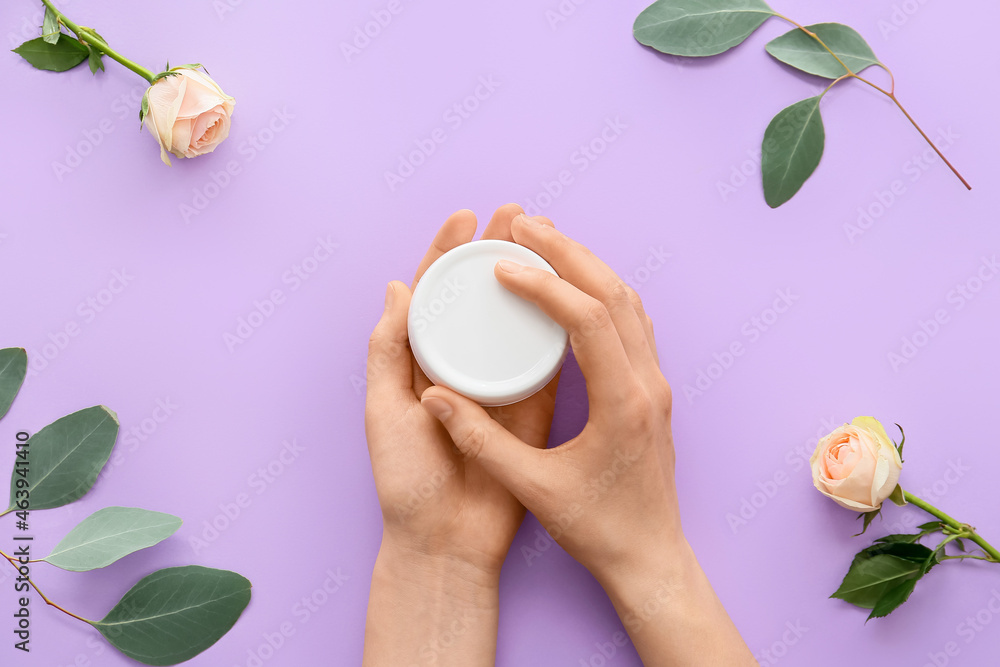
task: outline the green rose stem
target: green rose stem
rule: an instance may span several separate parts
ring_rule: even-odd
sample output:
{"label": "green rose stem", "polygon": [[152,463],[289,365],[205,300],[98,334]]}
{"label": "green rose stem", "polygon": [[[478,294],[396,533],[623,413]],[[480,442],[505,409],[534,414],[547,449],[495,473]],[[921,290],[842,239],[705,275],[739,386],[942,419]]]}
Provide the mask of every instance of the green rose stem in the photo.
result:
{"label": "green rose stem", "polygon": [[152,84],[155,75],[152,71],[126,58],[109,47],[107,43],[90,28],[79,26],[70,20],[59,10],[55,7],[51,0],[42,0],[43,4],[55,15],[59,22],[75,33],[80,41],[84,42],[113,59],[145,79]]}
{"label": "green rose stem", "polygon": [[[39,595],[47,605],[51,606],[76,619],[89,624],[93,625],[93,622],[69,611],[57,604],[51,601],[38,587],[30,578],[27,578],[27,582]],[[0,550],[0,555],[10,563],[16,570],[20,571],[17,560]]]}
{"label": "green rose stem", "polygon": [[986,558],[971,555],[957,556],[947,556],[946,558],[952,559],[971,558],[1000,563],[1000,552],[979,535],[972,526],[960,522],[918,497],[904,490],[903,494],[906,501],[920,508],[939,519],[947,528],[946,532],[952,534],[942,544],[946,543],[955,539],[966,538],[976,543],[989,556]]}
{"label": "green rose stem", "polygon": [[[833,85],[846,78],[854,78],[870,86],[891,99],[924,139],[965,186],[968,190],[972,189],[970,184],[965,179],[943,154],[902,105],[894,93],[895,86],[894,75],[888,67],[880,62],[876,64],[889,74],[891,82],[890,90],[886,90],[855,73],[845,64],[841,58],[828,47],[818,35],[797,22],[783,15],[775,13],[775,16],[797,27],[815,40],[835,58],[848,73],[837,79],[824,91],[824,95]],[[47,0],[42,1],[48,4]]]}

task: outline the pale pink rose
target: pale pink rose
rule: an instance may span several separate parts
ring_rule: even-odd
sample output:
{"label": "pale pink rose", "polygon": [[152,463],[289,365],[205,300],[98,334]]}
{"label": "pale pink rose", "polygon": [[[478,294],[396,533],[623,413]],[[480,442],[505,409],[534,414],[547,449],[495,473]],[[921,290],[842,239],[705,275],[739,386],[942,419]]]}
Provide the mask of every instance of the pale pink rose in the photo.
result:
{"label": "pale pink rose", "polygon": [[171,165],[168,152],[178,157],[192,157],[211,152],[229,135],[230,120],[235,104],[235,99],[226,95],[218,85],[206,74],[195,69],[178,67],[171,70],[177,74],[159,79],[145,92],[148,109],[143,122],[160,144],[162,161]]}
{"label": "pale pink rose", "polygon": [[845,424],[820,440],[810,460],[814,484],[819,491],[844,507],[861,512],[869,512],[879,509],[881,505],[897,488],[902,464],[898,451],[879,422],[871,417],[858,417],[849,424]]}

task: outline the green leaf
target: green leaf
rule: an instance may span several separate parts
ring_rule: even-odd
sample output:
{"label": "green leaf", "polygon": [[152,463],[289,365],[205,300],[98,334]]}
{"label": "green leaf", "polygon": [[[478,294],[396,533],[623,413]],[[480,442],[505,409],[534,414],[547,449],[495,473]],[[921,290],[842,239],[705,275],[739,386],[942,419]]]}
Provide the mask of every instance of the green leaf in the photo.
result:
{"label": "green leaf", "polygon": [[921,534],[891,534],[882,537],[875,540],[876,543],[915,543],[921,536]]}
{"label": "green leaf", "polygon": [[148,111],[148,88],[144,93],[141,102],[139,118],[140,122],[141,126]]}
{"label": "green leaf", "polygon": [[896,487],[893,490],[889,497],[892,502],[898,506],[904,506],[908,504],[905,498],[904,491],[900,484],[897,483]]}
{"label": "green leaf", "polygon": [[881,509],[872,511],[859,514],[858,518],[863,518],[863,529],[858,534],[852,535],[855,537],[859,536],[865,533],[874,519],[881,514]]}
{"label": "green leaf", "polygon": [[25,42],[13,50],[32,65],[39,69],[58,72],[66,71],[77,66],[88,58],[88,47],[64,33],[60,33],[56,44],[50,44],[41,37]]}
{"label": "green leaf", "polygon": [[105,567],[131,553],[157,544],[177,531],[183,522],[179,517],[138,508],[108,507],[95,512],[71,530],[43,560],[62,569],[72,571],[87,571]]}
{"label": "green leaf", "polygon": [[954,542],[959,550],[963,552],[967,552],[966,546],[962,538],[957,538]]}
{"label": "green leaf", "polygon": [[[59,507],[79,499],[91,489],[100,470],[106,463],[117,438],[119,424],[115,413],[103,406],[96,406],[70,414],[41,429],[30,441],[27,479],[30,492],[30,509],[38,510]],[[16,504],[24,498],[18,496],[17,480],[22,478],[16,468],[11,477],[10,509],[20,509]]]}
{"label": "green leaf", "polygon": [[0,420],[7,414],[23,383],[27,369],[27,354],[23,348],[6,348],[0,350]]}
{"label": "green leaf", "polygon": [[775,208],[790,200],[818,166],[824,150],[825,134],[820,112],[820,101],[822,96],[816,96],[796,103],[784,109],[775,116],[766,129],[762,146],[762,172],[765,200],[770,207]]}
{"label": "green leaf", "polygon": [[807,73],[831,79],[835,79],[849,73],[844,65],[856,74],[868,67],[880,63],[871,48],[860,34],[848,26],[837,23],[821,23],[805,27],[816,34],[843,63],[843,64],[814,38],[798,28],[793,29],[768,43],[765,47],[768,53],[778,60]]}
{"label": "green leaf", "polygon": [[935,532],[941,530],[942,524],[938,521],[932,521],[919,525],[917,528],[923,531]]}
{"label": "green leaf", "polygon": [[856,561],[862,559],[879,555],[889,555],[919,563],[923,563],[933,553],[930,549],[922,544],[899,542],[888,542],[890,543],[875,544],[861,551],[855,558]]}
{"label": "green leaf", "polygon": [[667,54],[685,56],[709,56],[718,54],[740,44],[762,24],[776,13],[762,0],[657,0],[639,15],[633,24],[633,33],[636,40],[645,45]]}
{"label": "green leaf", "polygon": [[878,599],[866,621],[875,618],[885,617],[905,602],[913,591],[920,576],[907,580],[889,589]]}
{"label": "green leaf", "polygon": [[190,659],[208,648],[225,635],[238,619],[251,599],[251,582],[237,573],[196,566],[186,566],[160,570],[145,577],[126,593],[104,619],[91,622],[112,645],[126,655],[147,665],[173,665]]}
{"label": "green leaf", "polygon": [[839,588],[830,597],[842,599],[861,608],[873,609],[878,602],[887,591],[911,579],[918,578],[922,567],[920,562],[885,554],[870,556],[864,556],[862,551],[855,559]]}
{"label": "green leaf", "polygon": [[897,422],[896,426],[900,430],[901,436],[901,440],[897,447],[898,452],[900,456],[900,461],[903,462],[902,456],[903,452],[903,447],[905,443],[905,433],[902,427]]}
{"label": "green leaf", "polygon": [[102,58],[102,54],[98,49],[88,45],[88,54],[89,52],[88,61],[89,67],[92,74],[96,74],[97,70],[105,71],[105,67]]}
{"label": "green leaf", "polygon": [[42,30],[42,38],[46,43],[55,44],[59,41],[59,36],[61,29],[58,19],[50,7],[46,6],[44,16]]}

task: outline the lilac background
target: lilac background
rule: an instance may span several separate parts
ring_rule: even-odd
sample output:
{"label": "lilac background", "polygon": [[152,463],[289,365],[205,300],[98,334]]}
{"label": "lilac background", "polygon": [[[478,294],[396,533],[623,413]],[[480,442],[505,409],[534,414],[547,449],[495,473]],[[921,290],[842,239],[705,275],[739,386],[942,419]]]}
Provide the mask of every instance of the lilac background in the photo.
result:
{"label": "lilac background", "polygon": [[[887,101],[858,83],[838,86],[823,103],[829,145],[817,173],[791,203],[774,212],[764,205],[753,154],[769,119],[782,107],[820,91],[822,83],[771,62],[762,45],[787,28],[776,19],[725,56],[697,62],[659,56],[633,42],[630,25],[647,1],[562,3],[570,16],[550,26],[557,2],[460,3],[402,2],[403,11],[350,61],[339,50],[385,1],[279,6],[233,0],[90,4],[65,1],[65,10],[143,64],[202,62],[238,102],[231,138],[212,155],[164,167],[151,137],[136,128],[141,79],[112,63],[96,78],[83,68],[61,75],[35,71],[10,53],[0,58],[4,138],[0,230],[0,345],[24,345],[41,371],[29,378],[1,430],[0,479],[9,471],[15,430],[35,431],[64,413],[102,402],[118,412],[123,428],[109,474],[80,503],[32,516],[41,555],[85,515],[110,504],[134,505],[181,515],[185,526],[169,541],[98,572],[70,574],[39,564],[35,576],[48,594],[83,615],[100,618],[135,580],[156,568],[191,563],[237,570],[254,581],[253,601],[234,631],[190,665],[248,666],[255,652],[269,665],[359,665],[370,572],[381,533],[362,424],[365,349],[388,279],[409,279],[439,223],[456,208],[471,207],[484,222],[501,203],[533,201],[565,168],[574,179],[543,211],[637,285],[656,324],[665,373],[675,388],[679,484],[686,530],[723,601],[755,654],[773,650],[769,664],[887,664],[920,667],[955,643],[947,664],[981,667],[1000,654],[1000,620],[986,605],[1000,594],[1000,571],[973,563],[943,565],[892,617],[864,626],[865,612],[827,598],[866,539],[851,539],[857,522],[813,490],[803,461],[819,435],[860,413],[903,424],[909,436],[904,485],[1000,541],[995,492],[1000,280],[987,281],[961,308],[953,291],[999,250],[995,102],[997,4],[876,0],[856,6],[809,0],[783,0],[776,8],[804,22],[839,20],[858,28],[896,72],[900,97],[930,133],[951,132],[947,153],[976,188],[968,194],[940,162],[916,167],[926,144]],[[498,666],[601,664],[597,646],[622,629],[607,598],[587,573],[556,546],[529,563],[520,548],[534,543],[539,524],[528,517],[503,570]],[[9,646],[12,577],[0,572],[0,661],[49,666],[130,664],[76,622],[52,610],[37,610],[30,660]],[[39,2],[12,0],[0,6],[0,34],[11,47],[37,33]],[[554,439],[571,437],[584,418],[580,378],[570,371],[561,392]],[[393,192],[383,175],[438,127],[447,140]],[[247,341],[230,352],[223,338],[276,288],[286,299]],[[312,253],[319,236],[339,245],[333,256],[295,290],[282,275]],[[894,369],[889,359],[941,308],[948,319],[909,362]],[[698,397],[684,393],[735,340],[747,350]],[[599,136],[609,118],[627,126],[583,172],[573,153]],[[457,128],[443,114],[475,91],[481,76],[500,84]],[[750,333],[779,290],[791,290],[795,303],[753,341]],[[128,286],[91,319],[81,302],[100,297],[117,269],[131,276]],[[926,520],[918,510],[890,508],[876,534]],[[329,572],[348,579],[307,616],[300,602],[323,588]],[[201,550],[190,546],[211,521],[231,524]],[[285,622],[295,631],[275,654],[260,648]],[[81,331],[60,350],[49,342],[72,320]],[[863,234],[848,238],[861,207],[877,216]],[[641,664],[630,645],[605,662],[615,667]],[[232,521],[222,511],[242,494],[251,501]],[[224,188],[212,185],[230,161],[240,169]],[[900,195],[886,208],[878,200],[897,180]],[[285,440],[305,449],[280,463]],[[651,248],[671,256],[654,272]],[[9,546],[14,528],[7,520],[0,541]],[[182,206],[203,206],[185,220]]]}

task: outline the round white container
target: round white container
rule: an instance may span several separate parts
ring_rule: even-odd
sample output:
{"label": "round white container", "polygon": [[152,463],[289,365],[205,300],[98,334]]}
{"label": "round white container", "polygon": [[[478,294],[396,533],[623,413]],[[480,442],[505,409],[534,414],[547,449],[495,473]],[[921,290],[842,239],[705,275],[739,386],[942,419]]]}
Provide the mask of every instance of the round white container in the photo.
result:
{"label": "round white container", "polygon": [[494,267],[499,260],[507,260],[555,273],[551,266],[533,251],[514,243],[498,240],[483,240],[463,244],[446,253],[429,267],[414,290],[408,315],[408,331],[411,348],[420,367],[432,382],[452,389],[485,406],[500,406],[518,402],[540,390],[555,376],[564,361],[568,344],[567,333],[536,306],[506,290],[495,278]]}

